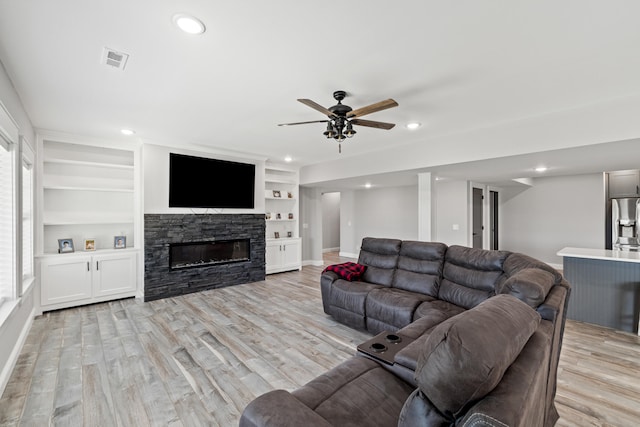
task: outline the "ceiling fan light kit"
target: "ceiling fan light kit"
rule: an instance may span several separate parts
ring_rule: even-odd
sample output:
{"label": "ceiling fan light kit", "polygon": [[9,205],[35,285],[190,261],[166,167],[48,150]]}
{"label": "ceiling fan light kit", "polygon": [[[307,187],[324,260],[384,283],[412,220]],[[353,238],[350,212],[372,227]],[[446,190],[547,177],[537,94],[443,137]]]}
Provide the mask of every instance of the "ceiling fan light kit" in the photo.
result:
{"label": "ceiling fan light kit", "polygon": [[333,93],[333,97],[337,100],[337,104],[327,109],[311,100],[307,99],[298,99],[298,101],[326,115],[329,120],[322,120],[279,124],[279,126],[284,126],[313,123],[327,123],[327,127],[323,134],[327,139],[335,139],[339,144],[339,151],[341,154],[341,142],[348,138],[353,137],[357,132],[352,125],[356,125],[388,130],[393,128],[396,124],[359,119],[359,117],[389,108],[397,107],[398,103],[394,99],[389,99],[355,110],[341,102],[347,95],[345,91],[340,90]]}

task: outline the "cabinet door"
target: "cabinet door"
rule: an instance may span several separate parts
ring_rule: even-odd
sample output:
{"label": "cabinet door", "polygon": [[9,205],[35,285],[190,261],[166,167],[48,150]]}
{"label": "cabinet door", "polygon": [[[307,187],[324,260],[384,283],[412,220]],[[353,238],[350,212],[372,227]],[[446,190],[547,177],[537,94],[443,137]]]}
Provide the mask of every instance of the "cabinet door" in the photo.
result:
{"label": "cabinet door", "polygon": [[282,266],[282,250],[281,252],[282,244],[280,243],[267,243],[265,252],[266,272],[268,274],[275,271],[279,270]]}
{"label": "cabinet door", "polygon": [[283,267],[290,269],[300,268],[301,262],[301,247],[300,242],[296,241],[292,241],[283,245]]}
{"label": "cabinet door", "polygon": [[640,171],[621,171],[619,172],[613,172],[609,173],[609,198],[624,197],[635,197],[640,195]]}
{"label": "cabinet door", "polygon": [[98,298],[116,294],[136,292],[136,253],[123,253],[121,254],[113,254],[94,256],[93,261],[94,275],[93,279],[94,287],[94,292],[93,297]]}
{"label": "cabinet door", "polygon": [[42,260],[41,265],[41,303],[43,306],[87,299],[91,298],[92,291],[91,287],[92,280],[91,257],[75,257],[65,258],[66,255],[60,255],[60,258]]}

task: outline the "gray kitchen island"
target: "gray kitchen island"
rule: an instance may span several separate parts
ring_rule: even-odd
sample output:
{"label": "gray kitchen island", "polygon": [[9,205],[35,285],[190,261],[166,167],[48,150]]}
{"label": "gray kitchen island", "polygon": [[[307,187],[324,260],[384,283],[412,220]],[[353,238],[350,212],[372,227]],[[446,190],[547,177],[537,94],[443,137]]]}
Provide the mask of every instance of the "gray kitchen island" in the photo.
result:
{"label": "gray kitchen island", "polygon": [[556,254],[563,257],[563,274],[570,284],[572,288],[567,315],[569,319],[578,320],[629,332],[639,334],[640,292],[640,252],[628,251],[566,247]]}

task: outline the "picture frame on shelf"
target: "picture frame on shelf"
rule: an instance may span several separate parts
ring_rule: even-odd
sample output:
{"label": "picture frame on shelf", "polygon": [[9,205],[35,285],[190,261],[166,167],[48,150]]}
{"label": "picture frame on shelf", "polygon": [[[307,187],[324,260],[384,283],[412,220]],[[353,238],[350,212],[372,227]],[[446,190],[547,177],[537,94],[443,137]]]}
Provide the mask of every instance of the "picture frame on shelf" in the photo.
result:
{"label": "picture frame on shelf", "polygon": [[292,232],[290,231],[287,232],[287,237],[290,238],[292,237]]}
{"label": "picture frame on shelf", "polygon": [[279,237],[280,239],[280,233],[278,232],[274,232],[274,238],[278,239]]}
{"label": "picture frame on shelf", "polygon": [[114,236],[114,249],[122,249],[126,248],[126,236]]}
{"label": "picture frame on shelf", "polygon": [[273,190],[273,197],[276,198],[281,198],[281,192],[278,190]]}
{"label": "picture frame on shelf", "polygon": [[271,220],[271,213],[269,212],[268,211],[265,215],[265,219],[267,220]]}
{"label": "picture frame on shelf", "polygon": [[84,250],[87,251],[95,251],[96,249],[96,244],[95,239],[85,239],[84,242]]}
{"label": "picture frame on shelf", "polygon": [[281,214],[279,213],[276,214],[276,219],[279,220],[281,219]]}
{"label": "picture frame on shelf", "polygon": [[61,253],[72,253],[75,251],[73,243],[73,241],[70,237],[65,239],[58,239],[58,252]]}
{"label": "picture frame on shelf", "polygon": [[291,199],[293,198],[293,194],[292,192],[288,192],[287,195],[288,198]]}
{"label": "picture frame on shelf", "polygon": [[294,216],[293,213],[289,213],[288,215],[288,219],[292,220],[293,218],[294,220]]}

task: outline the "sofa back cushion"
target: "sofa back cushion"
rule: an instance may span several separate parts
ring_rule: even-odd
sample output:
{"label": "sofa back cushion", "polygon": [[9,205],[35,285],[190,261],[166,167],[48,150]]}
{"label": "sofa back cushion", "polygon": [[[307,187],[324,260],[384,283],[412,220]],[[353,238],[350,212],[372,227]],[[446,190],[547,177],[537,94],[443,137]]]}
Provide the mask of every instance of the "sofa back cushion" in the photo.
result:
{"label": "sofa back cushion", "polygon": [[457,246],[451,246],[446,251],[442,282],[439,287],[438,298],[451,303],[468,309],[474,307],[491,296],[495,294],[496,283],[500,283],[503,275],[503,263],[510,253],[505,251],[486,250]]}
{"label": "sofa back cushion", "polygon": [[388,239],[367,237],[363,239],[358,261],[359,264],[366,265],[367,267],[361,278],[365,282],[387,286],[391,286],[398,260],[402,241],[397,239]]}
{"label": "sofa back cushion", "polygon": [[426,341],[418,359],[415,378],[419,388],[426,397],[443,415],[452,420],[464,414],[468,407],[493,390],[501,380],[505,372],[517,357],[540,324],[540,315],[525,303],[510,295],[505,294],[492,297],[474,308],[446,320],[433,329]]}
{"label": "sofa back cushion", "polygon": [[444,261],[444,257],[447,247],[445,244],[433,242],[403,241],[400,250],[397,269],[393,281],[392,286],[396,288],[437,297],[438,293],[438,289]]}

